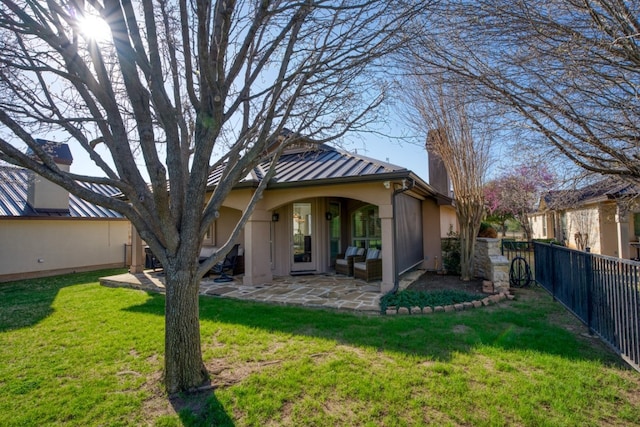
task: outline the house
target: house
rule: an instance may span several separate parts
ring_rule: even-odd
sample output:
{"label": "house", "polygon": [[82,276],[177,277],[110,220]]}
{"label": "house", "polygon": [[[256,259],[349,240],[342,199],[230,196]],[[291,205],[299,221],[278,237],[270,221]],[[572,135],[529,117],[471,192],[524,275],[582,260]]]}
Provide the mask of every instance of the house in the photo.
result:
{"label": "house", "polygon": [[576,190],[549,191],[541,199],[538,211],[530,215],[533,237],[537,239],[555,239],[568,247],[583,250],[587,248],[593,253],[629,259],[640,259],[637,242],[640,238],[640,208],[635,200],[640,191],[640,186],[615,178],[608,178]]}
{"label": "house", "polygon": [[[68,193],[62,188],[28,170],[11,166],[0,166],[0,282],[27,278],[42,277],[78,271],[85,271],[125,266],[128,262],[126,256],[128,246],[130,255],[131,229],[130,222],[114,211],[95,205]],[[48,144],[54,151],[54,159],[60,168],[68,172],[73,160],[68,145],[39,140],[44,144]],[[118,193],[117,189],[93,184],[93,190],[112,196]]]}
{"label": "house", "polygon": [[[441,264],[441,240],[456,223],[454,209],[446,188],[440,192],[407,169],[324,145],[300,143],[287,149],[278,160],[276,172],[236,243],[240,244],[244,268],[243,283],[248,285],[269,284],[275,276],[303,274],[325,274],[333,271],[336,257],[350,246],[379,250],[382,265],[381,292],[389,291],[397,284],[399,275],[414,268],[437,269]],[[218,216],[204,240],[204,246],[218,247],[225,243],[270,163],[267,158],[233,189]],[[209,178],[209,190],[214,189],[221,175],[214,171]]]}

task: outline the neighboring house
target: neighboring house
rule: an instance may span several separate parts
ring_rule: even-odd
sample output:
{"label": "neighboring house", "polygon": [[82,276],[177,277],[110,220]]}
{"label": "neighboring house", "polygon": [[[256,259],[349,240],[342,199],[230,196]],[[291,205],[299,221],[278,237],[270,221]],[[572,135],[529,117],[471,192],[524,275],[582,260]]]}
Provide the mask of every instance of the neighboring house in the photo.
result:
{"label": "neighboring house", "polygon": [[[95,205],[70,194],[62,188],[28,170],[10,166],[0,166],[0,282],[106,268],[127,266],[126,249],[132,240],[130,222],[114,211]],[[41,141],[47,144],[53,144],[55,160],[59,167],[67,171],[73,159],[67,145]],[[119,193],[117,189],[93,184],[92,189],[112,196]]]}
{"label": "neighboring house", "polygon": [[[350,246],[381,250],[382,268],[381,293],[393,289],[400,274],[416,267],[431,269],[441,266],[441,236],[445,236],[451,227],[455,227],[455,211],[450,197],[439,192],[408,169],[340,150],[327,145],[300,144],[286,150],[279,159],[275,176],[269,184],[238,240],[243,254],[244,272],[243,283],[253,285],[270,283],[273,277],[295,274],[323,274],[332,271],[337,256]],[[226,200],[218,218],[205,238],[204,246],[220,246],[225,243],[271,160],[266,159],[238,184]],[[215,172],[209,178],[209,191],[216,187],[220,174]]]}
{"label": "neighboring house", "polygon": [[592,253],[630,259],[638,258],[637,243],[640,237],[640,208],[634,200],[640,193],[640,187],[614,178],[609,178],[577,190],[552,191],[545,194],[541,200],[538,212],[529,216],[534,239],[554,239],[571,248],[584,250],[588,247]]}

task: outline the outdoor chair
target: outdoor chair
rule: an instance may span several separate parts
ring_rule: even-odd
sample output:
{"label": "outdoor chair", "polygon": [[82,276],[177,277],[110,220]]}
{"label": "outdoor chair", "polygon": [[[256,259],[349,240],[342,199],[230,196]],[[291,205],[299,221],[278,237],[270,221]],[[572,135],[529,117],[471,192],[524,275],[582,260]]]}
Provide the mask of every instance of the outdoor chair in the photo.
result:
{"label": "outdoor chair", "polygon": [[231,250],[226,256],[224,260],[214,265],[210,272],[214,274],[218,274],[221,276],[213,280],[215,282],[229,282],[234,280],[226,273],[230,271],[233,276],[233,274],[238,262],[239,250],[239,244],[235,244]]}
{"label": "outdoor chair", "polygon": [[341,274],[349,276],[353,276],[353,265],[355,257],[360,257],[364,255],[364,248],[358,248],[353,246],[349,246],[345,252],[346,253],[338,254],[335,263],[335,270],[337,274]]}
{"label": "outdoor chair", "polygon": [[362,279],[368,282],[382,279],[382,266],[381,251],[378,249],[369,249],[367,252],[366,257],[361,257],[354,260],[353,268],[354,276],[357,278]]}
{"label": "outdoor chair", "polygon": [[154,272],[158,269],[162,270],[163,268],[162,264],[160,262],[157,258],[153,253],[149,247],[145,247],[144,249],[145,255],[145,268],[148,269],[153,269]]}

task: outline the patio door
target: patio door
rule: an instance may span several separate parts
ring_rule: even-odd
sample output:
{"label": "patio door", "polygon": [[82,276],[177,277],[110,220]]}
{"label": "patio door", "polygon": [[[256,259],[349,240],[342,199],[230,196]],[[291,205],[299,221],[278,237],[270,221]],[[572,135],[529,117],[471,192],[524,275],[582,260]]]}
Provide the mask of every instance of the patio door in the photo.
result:
{"label": "patio door", "polygon": [[310,202],[297,202],[293,204],[292,227],[292,257],[291,272],[313,271],[316,270],[316,263],[314,251],[313,220],[313,204]]}

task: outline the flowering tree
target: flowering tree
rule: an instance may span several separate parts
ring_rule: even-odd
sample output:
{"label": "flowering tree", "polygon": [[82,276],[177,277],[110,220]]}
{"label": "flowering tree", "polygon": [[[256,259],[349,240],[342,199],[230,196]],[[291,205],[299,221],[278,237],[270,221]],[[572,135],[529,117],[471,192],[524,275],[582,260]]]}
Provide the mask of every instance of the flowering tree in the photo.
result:
{"label": "flowering tree", "polygon": [[523,227],[527,240],[531,239],[532,232],[529,220],[529,213],[535,211],[542,192],[549,189],[553,184],[555,177],[544,166],[530,165],[521,165],[485,185],[485,203],[488,214],[507,219],[511,217],[519,221]]}
{"label": "flowering tree", "polygon": [[509,209],[504,209],[502,202],[502,198],[501,193],[502,189],[498,180],[494,180],[487,183],[484,188],[485,209],[487,216],[487,221],[499,224],[503,237],[506,236],[506,232],[507,228],[506,223],[509,219],[515,219]]}

